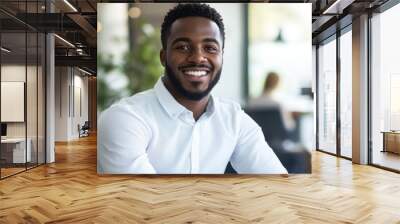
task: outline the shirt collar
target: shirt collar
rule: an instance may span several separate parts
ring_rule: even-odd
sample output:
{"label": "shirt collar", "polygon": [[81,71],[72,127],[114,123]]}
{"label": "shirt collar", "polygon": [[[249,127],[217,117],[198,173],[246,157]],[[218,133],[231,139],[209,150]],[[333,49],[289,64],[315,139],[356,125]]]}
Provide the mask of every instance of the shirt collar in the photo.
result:
{"label": "shirt collar", "polygon": [[[182,112],[188,111],[185,107],[178,103],[172,95],[165,86],[162,80],[161,76],[156,83],[154,87],[155,92],[158,99],[160,103],[165,110],[169,115],[170,116],[175,118],[179,116]],[[216,101],[211,95],[206,110],[205,114],[206,113],[209,117],[215,111]]]}

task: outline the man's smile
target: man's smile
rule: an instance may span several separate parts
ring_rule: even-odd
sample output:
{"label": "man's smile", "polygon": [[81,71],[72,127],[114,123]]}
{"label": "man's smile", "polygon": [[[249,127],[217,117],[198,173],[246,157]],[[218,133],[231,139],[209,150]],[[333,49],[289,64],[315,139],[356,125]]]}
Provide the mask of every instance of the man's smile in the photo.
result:
{"label": "man's smile", "polygon": [[185,79],[186,79],[189,81],[193,81],[197,82],[206,81],[206,79],[210,74],[211,72],[209,66],[205,65],[200,65],[198,66],[182,66],[184,67],[179,70],[183,73]]}
{"label": "man's smile", "polygon": [[195,76],[199,77],[207,75],[208,72],[206,71],[199,71],[193,70],[190,70],[182,72],[186,75]]}

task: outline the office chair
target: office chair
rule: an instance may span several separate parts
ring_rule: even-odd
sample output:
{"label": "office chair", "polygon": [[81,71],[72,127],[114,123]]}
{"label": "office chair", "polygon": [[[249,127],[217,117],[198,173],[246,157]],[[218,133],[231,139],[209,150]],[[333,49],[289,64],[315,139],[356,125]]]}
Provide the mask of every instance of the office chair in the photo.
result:
{"label": "office chair", "polygon": [[90,128],[89,121],[85,121],[84,125],[82,125],[81,128],[79,124],[78,126],[79,134],[79,138],[80,137],[88,136],[89,133],[88,132]]}
{"label": "office chair", "polygon": [[[273,150],[283,165],[288,171],[290,173],[311,173],[311,153],[305,148],[291,138],[291,132],[287,131],[284,125],[279,108],[260,108],[244,108],[245,112],[261,127],[266,141]],[[226,173],[237,173],[229,163],[225,172]]]}

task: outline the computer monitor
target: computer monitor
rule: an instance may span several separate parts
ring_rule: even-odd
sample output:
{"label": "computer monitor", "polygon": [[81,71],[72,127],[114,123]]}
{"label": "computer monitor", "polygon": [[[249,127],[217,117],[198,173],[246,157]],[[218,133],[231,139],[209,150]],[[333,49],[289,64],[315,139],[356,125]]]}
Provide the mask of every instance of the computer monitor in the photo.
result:
{"label": "computer monitor", "polygon": [[1,136],[7,136],[7,124],[5,123],[1,123]]}

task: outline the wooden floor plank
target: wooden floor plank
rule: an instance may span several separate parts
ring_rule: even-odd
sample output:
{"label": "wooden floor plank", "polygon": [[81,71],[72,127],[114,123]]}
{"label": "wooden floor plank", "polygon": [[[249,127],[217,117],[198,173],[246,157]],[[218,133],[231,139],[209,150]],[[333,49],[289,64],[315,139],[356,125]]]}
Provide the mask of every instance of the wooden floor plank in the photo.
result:
{"label": "wooden floor plank", "polygon": [[144,175],[109,175],[99,176],[96,172],[96,138],[92,136],[81,140],[56,144],[56,163],[42,166],[0,181],[0,223],[212,223],[400,223],[400,175],[369,166],[356,165],[347,160],[341,159],[319,152],[313,152],[313,173],[309,175],[291,175],[287,177],[276,175],[244,175],[240,176],[206,175],[185,176],[163,175],[152,176]]}

